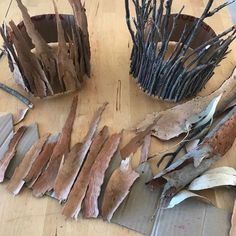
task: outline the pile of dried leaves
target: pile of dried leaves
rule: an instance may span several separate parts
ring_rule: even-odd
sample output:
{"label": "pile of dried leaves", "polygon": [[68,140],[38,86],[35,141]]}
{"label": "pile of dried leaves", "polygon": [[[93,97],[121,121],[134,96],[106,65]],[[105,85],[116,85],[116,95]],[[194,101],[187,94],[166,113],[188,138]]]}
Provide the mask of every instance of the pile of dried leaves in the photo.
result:
{"label": "pile of dried leaves", "polygon": [[[81,1],[69,0],[75,15],[59,15],[54,1],[55,14],[30,17],[28,12],[21,0],[17,0],[18,5],[24,21],[17,26],[13,21],[9,22],[10,28],[4,24],[0,29],[4,42],[4,47],[8,55],[9,65],[16,83],[33,95],[41,98],[75,90],[80,88],[85,74],[90,75],[90,50],[87,20],[84,7],[82,6]],[[48,43],[57,43],[57,47],[53,47]],[[31,51],[35,47],[35,54]]]}

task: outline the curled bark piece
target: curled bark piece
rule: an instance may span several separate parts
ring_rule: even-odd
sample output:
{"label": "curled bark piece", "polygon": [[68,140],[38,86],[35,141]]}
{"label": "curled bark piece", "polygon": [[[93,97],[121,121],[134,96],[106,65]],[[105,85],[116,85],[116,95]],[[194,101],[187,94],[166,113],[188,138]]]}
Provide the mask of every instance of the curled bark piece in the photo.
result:
{"label": "curled bark piece", "polygon": [[68,195],[81,167],[88,152],[99,123],[102,114],[107,104],[108,103],[104,103],[95,113],[90,125],[89,129],[83,141],[83,144],[81,148],[75,156],[71,156],[71,158],[66,158],[65,162],[62,167],[60,171],[58,173],[55,183],[54,189],[55,197],[61,201],[67,199]]}
{"label": "curled bark piece", "polygon": [[175,162],[170,166],[162,171],[154,177],[150,184],[154,185],[157,183],[163,184],[163,178],[167,181],[163,195],[166,196],[172,196],[187,185],[194,179],[205,171],[222,156],[228,151],[233,144],[236,137],[236,106],[223,118],[198,146],[198,147],[192,150],[181,158]]}
{"label": "curled bark piece", "polygon": [[235,236],[236,234],[236,201],[235,201],[232,215],[231,222],[230,236]]}
{"label": "curled bark piece", "polygon": [[32,146],[23,159],[19,166],[15,169],[14,173],[7,186],[7,190],[15,195],[16,195],[19,193],[25,182],[24,180],[25,176],[29,173],[30,170],[32,165],[42,150],[44,145],[46,142],[48,138],[49,134],[46,134],[41,138]]}
{"label": "curled bark piece", "polygon": [[173,108],[160,112],[147,115],[144,121],[137,125],[137,130],[138,132],[148,129],[146,128],[153,124],[152,131],[152,135],[160,139],[164,140],[168,140],[178,136],[183,133],[187,133],[186,123],[191,116],[197,115],[206,108],[212,99],[222,94],[221,99],[218,104],[216,108],[216,113],[223,111],[228,104],[236,97],[235,93],[236,85],[236,67],[231,76],[224,82],[220,88],[211,94],[205,97],[198,97],[192,100],[182,104],[178,105]]}
{"label": "curled bark piece", "polygon": [[[123,147],[120,151],[120,152],[122,159],[126,159],[124,158],[128,157],[136,152],[138,148],[144,144],[146,137],[150,135],[152,127],[152,125],[148,127],[147,126],[146,130],[142,131],[139,133],[129,141],[129,143]],[[148,140],[147,138],[146,143]]]}
{"label": "curled bark piece", "polygon": [[102,203],[102,206],[101,213],[104,220],[110,221],[114,213],[129,193],[131,187],[135,181],[139,176],[139,174],[132,169],[130,162],[130,157],[129,157],[124,160],[121,161],[120,167],[113,172],[110,178],[106,187]]}
{"label": "curled bark piece", "polygon": [[22,121],[23,121],[29,110],[29,107],[28,107],[24,109],[20,109],[17,115],[14,119],[14,125],[16,125],[20,123]]}
{"label": "curled bark piece", "polygon": [[8,146],[8,150],[4,155],[2,159],[0,161],[0,182],[3,182],[6,170],[11,160],[14,156],[16,151],[16,147],[20,140],[27,128],[28,127],[22,126],[16,132],[10,142]]}
{"label": "curled bark piece", "polygon": [[212,204],[210,200],[207,198],[198,194],[191,192],[187,190],[183,190],[181,191],[172,198],[167,206],[163,206],[163,208],[172,208],[186,200],[190,198],[196,198],[205,202]]}
{"label": "curled bark piece", "polygon": [[37,158],[34,162],[29,172],[24,179],[24,180],[27,184],[28,187],[32,187],[35,182],[38,178],[44,169],[45,169],[48,162],[52,154],[54,148],[58,140],[58,136],[60,135],[53,135],[48,138],[47,142],[44,146],[43,149]]}
{"label": "curled bark piece", "polygon": [[56,177],[60,166],[63,155],[66,155],[69,151],[71,136],[72,131],[77,109],[78,98],[79,97],[75,96],[72,102],[71,108],[69,114],[65,123],[58,141],[54,149],[47,167],[42,174],[37,180],[33,186],[32,185],[33,191],[33,195],[37,197],[39,197],[43,195],[48,191],[52,190],[54,186]]}
{"label": "curled bark piece", "polygon": [[104,126],[104,127],[94,139],[87,157],[83,166],[76,181],[75,182],[73,187],[63,208],[62,214],[69,218],[69,217],[77,219],[78,216],[80,212],[83,199],[84,199],[89,182],[90,178],[92,172],[91,171],[92,166],[98,154],[109,135],[107,126]]}
{"label": "curled bark piece", "polygon": [[84,203],[83,215],[87,218],[91,218],[91,217],[95,218],[97,217],[99,213],[98,204],[98,198],[100,194],[102,184],[103,184],[105,172],[109,165],[110,161],[117,149],[121,139],[122,133],[117,133],[119,134],[112,134],[104,145],[102,149],[99,153],[91,169],[91,173],[92,173],[90,177],[88,188],[85,198]]}

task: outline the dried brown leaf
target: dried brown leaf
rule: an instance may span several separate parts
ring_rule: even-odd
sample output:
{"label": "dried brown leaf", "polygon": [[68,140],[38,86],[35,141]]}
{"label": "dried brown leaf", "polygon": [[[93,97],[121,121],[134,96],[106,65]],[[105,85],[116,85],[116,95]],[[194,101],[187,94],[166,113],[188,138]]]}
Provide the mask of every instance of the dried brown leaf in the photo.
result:
{"label": "dried brown leaf", "polygon": [[79,97],[75,96],[72,103],[71,107],[70,112],[65,123],[58,141],[54,149],[51,157],[47,167],[45,170],[32,187],[33,189],[33,195],[37,197],[39,197],[43,195],[48,191],[52,190],[54,186],[56,177],[60,166],[63,155],[66,155],[69,151],[71,136],[72,131],[77,109],[78,98]]}
{"label": "dried brown leaf", "polygon": [[132,169],[130,161],[130,157],[129,157],[124,160],[122,160],[119,168],[115,170],[114,171],[111,176],[106,187],[102,203],[102,210],[101,208],[102,213],[101,213],[104,220],[110,221],[114,213],[129,193],[131,187],[135,181],[139,176],[139,174]]}
{"label": "dried brown leaf", "polygon": [[89,129],[83,141],[83,144],[77,155],[74,156],[66,159],[64,164],[59,172],[55,182],[54,190],[55,194],[55,197],[61,201],[67,199],[68,195],[75,180],[78,174],[86,156],[88,152],[99,123],[102,114],[107,104],[108,103],[104,103],[95,113],[90,125]]}
{"label": "dried brown leaf", "polygon": [[151,143],[151,132],[144,138],[144,142],[142,146],[141,151],[140,164],[147,161],[149,154],[149,150]]}
{"label": "dried brown leaf", "polygon": [[3,182],[6,170],[11,160],[14,156],[16,151],[17,144],[18,144],[20,140],[27,128],[26,126],[21,126],[16,132],[12,138],[8,146],[8,150],[7,151],[4,155],[2,159],[0,161],[0,182]]}
{"label": "dried brown leaf", "polygon": [[48,162],[49,161],[52,154],[54,148],[58,140],[58,135],[54,136],[52,136],[48,138],[47,142],[44,146],[43,149],[34,162],[29,172],[24,179],[25,182],[27,183],[28,187],[32,187],[35,182],[38,178],[44,169],[45,169]]}
{"label": "dried brown leaf", "polygon": [[84,199],[89,182],[91,173],[91,169],[94,162],[98,154],[109,135],[107,126],[104,126],[104,127],[94,139],[87,157],[79,175],[68,197],[68,199],[64,206],[62,214],[66,216],[67,218],[71,217],[72,218],[77,218],[80,212],[83,199]]}
{"label": "dried brown leaf", "polygon": [[222,94],[221,100],[220,100],[216,109],[216,112],[223,111],[229,102],[230,103],[235,98],[236,80],[236,69],[234,69],[232,75],[222,84],[220,88],[211,94],[205,97],[198,97],[187,102],[176,106],[173,108],[160,112],[147,115],[145,120],[138,125],[137,128],[138,131],[143,131],[152,124],[154,124],[152,129],[153,135],[160,139],[164,140],[168,140],[172,138],[176,137],[183,133],[187,132],[186,125],[186,121],[191,117],[200,113],[210,102],[214,98]]}
{"label": "dried brown leaf", "polygon": [[119,134],[114,134],[110,136],[106,143],[104,145],[102,149],[99,153],[91,169],[91,174],[88,187],[84,201],[84,205],[83,212],[84,217],[88,218],[92,217],[95,218],[97,217],[99,213],[98,204],[98,198],[100,194],[102,184],[103,184],[105,172],[109,165],[110,161],[117,149],[121,139],[122,133],[117,133]]}
{"label": "dried brown leaf", "polygon": [[8,183],[7,187],[8,191],[16,195],[19,193],[25,182],[24,180],[25,176],[29,173],[30,170],[32,165],[42,150],[44,145],[46,142],[49,136],[49,134],[46,134],[35,143],[30,149],[25,156],[22,161],[19,165],[15,170],[13,175]]}

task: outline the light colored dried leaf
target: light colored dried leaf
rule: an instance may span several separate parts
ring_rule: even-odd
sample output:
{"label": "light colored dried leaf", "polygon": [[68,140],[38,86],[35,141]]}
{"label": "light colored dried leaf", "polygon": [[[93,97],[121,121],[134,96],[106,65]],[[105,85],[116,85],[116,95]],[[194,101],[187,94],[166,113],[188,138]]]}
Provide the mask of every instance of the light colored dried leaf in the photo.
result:
{"label": "light colored dried leaf", "polygon": [[42,149],[48,138],[49,134],[46,134],[41,138],[33,145],[17,168],[16,168],[12,177],[8,183],[7,188],[7,190],[15,195],[16,195],[19,193],[25,182],[24,180],[25,176],[29,173],[30,170],[32,165],[40,153]]}
{"label": "light colored dried leaf", "polygon": [[14,156],[16,151],[16,148],[21,138],[26,130],[27,127],[25,126],[21,126],[16,132],[12,138],[8,146],[8,150],[7,151],[4,155],[2,159],[1,157],[0,164],[0,182],[3,182],[6,170],[11,160]]}
{"label": "light colored dried leaf", "polygon": [[186,200],[190,198],[196,198],[203,201],[208,203],[211,204],[212,204],[210,200],[207,198],[198,194],[191,192],[187,190],[182,190],[173,197],[172,198],[169,203],[165,208],[172,208]]}
{"label": "light colored dried leaf", "polygon": [[92,217],[95,218],[97,217],[99,213],[98,204],[98,198],[100,194],[102,184],[103,184],[105,172],[109,165],[110,161],[117,149],[121,139],[122,134],[120,133],[118,134],[114,134],[110,136],[110,137],[104,145],[102,149],[99,153],[91,169],[91,173],[92,173],[90,177],[88,189],[85,197],[84,204],[83,213],[84,217],[88,218]]}
{"label": "light colored dried leaf", "polygon": [[211,94],[205,97],[197,97],[185,103],[178,105],[173,108],[160,112],[147,115],[145,120],[137,125],[137,131],[143,131],[152,124],[154,124],[153,131],[153,135],[160,139],[164,140],[168,140],[178,136],[183,133],[187,132],[186,125],[186,121],[191,117],[198,114],[204,110],[210,102],[213,99],[221,94],[222,94],[221,100],[220,100],[216,109],[216,112],[223,111],[229,102],[231,102],[234,97],[235,99],[236,79],[236,70],[235,68],[230,78],[225,81],[220,88]]}
{"label": "light colored dried leaf", "polygon": [[47,167],[45,170],[32,187],[33,189],[33,195],[37,197],[39,197],[43,195],[48,191],[52,190],[54,186],[56,177],[60,166],[63,155],[66,155],[69,151],[71,136],[72,131],[74,122],[76,115],[77,106],[78,100],[78,96],[75,96],[72,102],[71,108],[66,121],[62,130],[61,134],[57,143],[53,150],[53,152]]}
{"label": "light colored dried leaf", "polygon": [[20,123],[22,121],[23,121],[27,114],[29,110],[29,107],[28,107],[24,109],[20,109],[17,115],[14,119],[14,125],[16,125]]}
{"label": "light colored dried leaf", "polygon": [[192,181],[188,188],[190,190],[200,190],[213,188],[221,186],[235,186],[236,184],[236,170],[232,168],[228,167],[222,167],[214,169],[213,169],[204,173],[204,174],[197,178]]}
{"label": "light colored dried leaf", "polygon": [[63,208],[63,210],[62,214],[69,218],[69,217],[77,219],[78,216],[80,212],[83,199],[84,199],[89,182],[91,173],[91,169],[94,162],[98,154],[109,135],[107,126],[105,126],[94,139],[92,144],[91,145],[90,150],[83,166],[76,181],[75,182],[73,187]]}
{"label": "light colored dried leaf", "polygon": [[99,123],[102,114],[106,107],[107,103],[104,103],[95,113],[91,122],[90,125],[89,129],[82,143],[84,143],[83,144],[77,155],[73,156],[70,157],[72,158],[66,158],[65,162],[59,172],[55,181],[54,191],[55,193],[55,197],[61,201],[67,199],[68,195],[75,180],[78,174],[86,156],[88,152]]}
{"label": "light colored dried leaf", "polygon": [[131,187],[135,181],[139,176],[139,174],[132,169],[130,161],[130,157],[129,157],[124,160],[121,161],[120,167],[113,172],[110,178],[106,187],[103,199],[102,206],[102,212],[101,214],[104,220],[110,221],[114,213],[129,193]]}

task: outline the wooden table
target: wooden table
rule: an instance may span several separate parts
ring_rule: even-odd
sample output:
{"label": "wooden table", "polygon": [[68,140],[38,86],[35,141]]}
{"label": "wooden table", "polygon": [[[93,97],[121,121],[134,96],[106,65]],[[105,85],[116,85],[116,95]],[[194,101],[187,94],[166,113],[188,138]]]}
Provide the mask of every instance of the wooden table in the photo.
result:
{"label": "wooden table", "polygon": [[[79,92],[79,99],[78,112],[73,133],[72,144],[82,139],[87,129],[89,121],[96,108],[106,100],[110,103],[103,116],[100,126],[107,124],[113,132],[123,129],[129,129],[144,118],[147,113],[165,109],[174,105],[150,98],[141,92],[128,74],[129,68],[129,59],[131,47],[131,40],[125,23],[124,6],[124,0],[85,0],[89,25],[92,59],[92,77]],[[5,190],[5,184],[1,184],[0,189],[0,235],[34,236],[75,235],[137,235],[137,233],[116,225],[106,223],[101,220],[90,220],[66,221],[61,214],[61,207],[58,202],[47,197],[40,199],[33,198],[30,191],[25,188],[19,196],[14,197]],[[46,132],[56,132],[60,131],[66,118],[73,94],[53,99],[41,100],[31,98],[35,105],[35,109],[31,111],[23,123],[28,124],[34,121],[38,122],[41,135]],[[221,67],[217,68],[215,75],[207,85],[207,88],[200,94],[207,94],[217,88],[230,74],[236,63],[236,41],[232,46],[232,51],[226,60],[221,63]],[[232,211],[232,202],[236,195],[235,190],[218,189],[207,194],[214,199],[218,207]],[[174,0],[174,8],[176,12],[184,3],[185,7],[184,13],[199,16],[208,0]],[[24,106],[14,98],[0,90],[0,113],[11,112],[15,114]],[[52,2],[47,0],[25,0],[24,2],[32,15],[53,12]],[[208,19],[208,23],[213,27],[216,32],[220,32],[233,24],[226,8],[214,17]],[[12,87],[16,88],[9,71],[6,58],[0,61],[0,81]],[[228,165],[236,167],[235,153],[236,143],[226,156],[218,165]],[[6,21],[13,19],[17,22],[22,18],[14,0]],[[61,13],[72,13],[68,0],[59,0],[57,5]],[[169,145],[153,139],[151,152],[161,151]],[[0,20],[2,23],[9,0],[0,0]],[[218,0],[217,4],[223,3],[223,0]]]}

